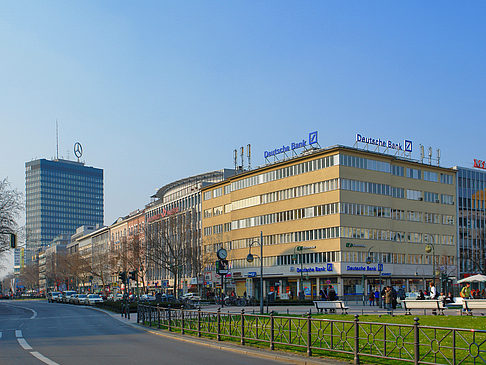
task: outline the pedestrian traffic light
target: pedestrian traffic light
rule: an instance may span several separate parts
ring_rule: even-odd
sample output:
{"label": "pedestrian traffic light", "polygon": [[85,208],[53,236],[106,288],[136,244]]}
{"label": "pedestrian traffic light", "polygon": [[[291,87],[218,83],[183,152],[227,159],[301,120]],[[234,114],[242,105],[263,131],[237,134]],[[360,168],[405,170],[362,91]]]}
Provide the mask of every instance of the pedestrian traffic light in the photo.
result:
{"label": "pedestrian traffic light", "polygon": [[124,270],[124,272],[120,272],[119,275],[119,279],[123,282],[121,283],[125,283],[127,279],[127,274]]}
{"label": "pedestrian traffic light", "polygon": [[10,247],[14,249],[17,247],[17,239],[16,235],[12,233],[11,235],[10,233]]}
{"label": "pedestrian traffic light", "polygon": [[220,275],[224,275],[228,273],[228,261],[226,260],[219,260],[215,262],[216,268],[216,273]]}
{"label": "pedestrian traffic light", "polygon": [[134,271],[129,272],[130,276],[129,275],[130,279],[131,279],[135,281],[136,279],[137,281],[137,272],[136,270]]}

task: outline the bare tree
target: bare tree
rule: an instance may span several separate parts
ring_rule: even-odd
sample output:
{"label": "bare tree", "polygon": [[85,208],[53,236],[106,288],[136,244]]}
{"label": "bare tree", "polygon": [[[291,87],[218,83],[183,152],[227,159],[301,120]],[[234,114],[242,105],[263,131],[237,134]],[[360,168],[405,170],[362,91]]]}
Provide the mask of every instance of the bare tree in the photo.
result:
{"label": "bare tree", "polygon": [[6,178],[0,181],[0,256],[6,252],[10,247],[10,239],[9,234],[13,233],[17,234],[20,230],[16,221],[24,207],[23,206],[23,197],[21,193],[16,190],[11,188],[10,184]]}
{"label": "bare tree", "polygon": [[179,281],[183,276],[198,275],[201,271],[200,247],[197,243],[195,227],[192,227],[192,211],[188,211],[173,215],[146,226],[145,232],[146,250],[146,257],[149,265],[153,268],[161,269],[163,277],[171,277],[174,281],[174,294],[176,297],[178,293]]}
{"label": "bare tree", "polygon": [[97,278],[101,281],[104,292],[107,283],[109,282],[113,272],[112,265],[112,260],[109,259],[109,251],[100,247],[98,247],[93,250],[91,264],[90,268],[90,272],[93,277]]}
{"label": "bare tree", "polygon": [[34,262],[31,263],[23,267],[20,273],[20,280],[21,282],[27,289],[34,290],[38,289],[39,285],[39,268],[38,263]]}

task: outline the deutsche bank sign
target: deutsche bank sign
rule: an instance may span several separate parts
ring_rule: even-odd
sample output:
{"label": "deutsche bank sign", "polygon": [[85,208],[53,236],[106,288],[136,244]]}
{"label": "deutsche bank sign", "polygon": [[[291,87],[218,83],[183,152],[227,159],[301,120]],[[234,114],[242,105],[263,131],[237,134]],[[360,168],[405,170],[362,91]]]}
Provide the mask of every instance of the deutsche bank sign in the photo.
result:
{"label": "deutsche bank sign", "polygon": [[287,145],[282,146],[269,151],[264,151],[264,158],[266,159],[269,157],[275,156],[284,153],[297,150],[298,149],[308,147],[318,143],[318,132],[317,131],[309,133],[308,140],[304,139],[298,142],[293,142]]}
{"label": "deutsche bank sign", "polygon": [[411,140],[406,140],[402,143],[397,143],[390,140],[383,139],[379,138],[374,138],[362,136],[361,134],[356,134],[356,142],[364,143],[369,144],[375,145],[381,147],[398,150],[399,151],[409,152],[411,153],[413,149],[413,144]]}

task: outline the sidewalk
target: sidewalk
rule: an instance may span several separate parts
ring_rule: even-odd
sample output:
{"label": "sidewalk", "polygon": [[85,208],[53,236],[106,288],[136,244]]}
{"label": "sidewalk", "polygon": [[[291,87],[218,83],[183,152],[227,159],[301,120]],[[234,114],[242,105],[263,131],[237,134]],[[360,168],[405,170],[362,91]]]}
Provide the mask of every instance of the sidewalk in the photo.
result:
{"label": "sidewalk", "polygon": [[253,357],[268,359],[288,364],[303,365],[346,365],[351,363],[349,362],[324,358],[312,357],[308,357],[297,354],[288,353],[275,350],[257,348],[249,346],[244,346],[228,341],[219,341],[171,332],[153,327],[148,327],[137,323],[137,313],[131,313],[129,319],[116,313],[94,307],[93,309],[103,312],[120,321],[128,325],[151,334],[179,341],[213,348],[219,350],[242,354]]}

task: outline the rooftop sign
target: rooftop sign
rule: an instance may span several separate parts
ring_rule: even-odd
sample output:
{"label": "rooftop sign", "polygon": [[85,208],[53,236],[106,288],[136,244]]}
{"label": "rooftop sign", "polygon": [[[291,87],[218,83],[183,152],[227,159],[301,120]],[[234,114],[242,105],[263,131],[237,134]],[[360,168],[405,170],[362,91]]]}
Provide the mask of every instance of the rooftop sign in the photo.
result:
{"label": "rooftop sign", "polygon": [[474,159],[474,165],[472,165],[476,168],[485,169],[486,171],[486,162],[484,160],[480,160]]}
{"label": "rooftop sign", "polygon": [[403,143],[393,141],[386,139],[367,137],[363,136],[360,134],[356,134],[356,143],[362,143],[374,145],[388,149],[393,149],[398,151],[402,151],[406,152],[411,153],[413,148],[413,143],[409,140],[404,140]]}
{"label": "rooftop sign", "polygon": [[291,152],[296,153],[296,150],[305,149],[315,144],[318,144],[318,132],[316,131],[308,134],[308,140],[303,139],[298,142],[293,142],[287,145],[282,145],[282,146],[269,151],[264,151],[264,158],[267,159],[272,156],[276,158],[276,156],[282,154],[286,154],[287,152]]}

